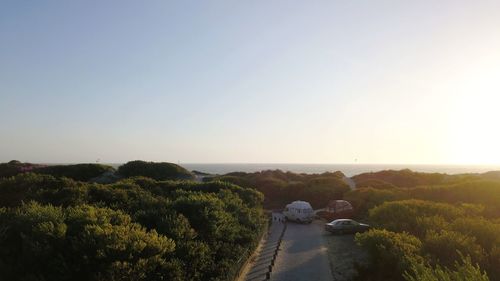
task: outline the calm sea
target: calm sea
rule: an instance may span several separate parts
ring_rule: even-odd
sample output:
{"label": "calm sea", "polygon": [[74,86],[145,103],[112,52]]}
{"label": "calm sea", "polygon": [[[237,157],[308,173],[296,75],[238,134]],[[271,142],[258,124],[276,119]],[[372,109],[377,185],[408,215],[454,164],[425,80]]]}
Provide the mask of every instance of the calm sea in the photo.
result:
{"label": "calm sea", "polygon": [[388,169],[399,170],[408,168],[414,171],[423,172],[434,172],[451,174],[468,173],[479,173],[496,170],[500,170],[500,165],[496,166],[464,165],[402,165],[391,164],[387,165],[381,164],[207,164],[181,163],[179,164],[189,170],[194,170],[214,174],[225,174],[231,172],[253,172],[265,170],[274,170],[279,169],[285,171],[289,171],[297,173],[321,173],[329,171],[341,171],[347,176],[351,176],[367,172],[374,172]]}

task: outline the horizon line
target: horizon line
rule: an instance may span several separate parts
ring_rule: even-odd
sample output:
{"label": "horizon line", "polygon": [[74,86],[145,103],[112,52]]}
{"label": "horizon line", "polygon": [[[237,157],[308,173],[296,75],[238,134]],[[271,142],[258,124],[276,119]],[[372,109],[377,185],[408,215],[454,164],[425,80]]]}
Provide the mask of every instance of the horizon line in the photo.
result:
{"label": "horizon line", "polygon": [[[321,162],[317,163],[311,162],[187,162],[175,161],[177,162],[169,161],[153,161],[136,159],[123,162],[86,162],[88,161],[80,162],[33,162],[27,161],[22,163],[43,164],[61,164],[65,165],[76,164],[124,164],[131,161],[136,161],[138,160],[148,162],[163,162],[176,164],[181,165],[185,164],[190,165],[349,165],[353,166],[360,165],[360,166],[367,165],[375,165],[379,166],[381,165],[402,166],[406,165],[411,166],[496,166],[500,167],[500,163],[495,164],[493,163],[335,163],[331,162],[329,163]],[[7,163],[13,160],[10,160],[3,163]]]}

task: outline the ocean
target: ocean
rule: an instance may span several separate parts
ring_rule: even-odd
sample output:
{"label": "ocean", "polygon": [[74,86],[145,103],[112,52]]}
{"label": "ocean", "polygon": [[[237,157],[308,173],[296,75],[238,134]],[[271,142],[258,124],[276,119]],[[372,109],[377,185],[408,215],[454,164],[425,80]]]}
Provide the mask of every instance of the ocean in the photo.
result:
{"label": "ocean", "polygon": [[321,173],[326,172],[341,171],[348,177],[367,172],[373,172],[390,169],[395,170],[408,169],[419,172],[433,172],[450,174],[473,173],[481,173],[489,171],[500,170],[500,165],[418,165],[396,164],[256,164],[206,164],[184,163],[177,163],[190,171],[194,170],[214,174],[224,174],[232,172],[253,172],[265,170],[276,170],[276,169],[298,173]]}

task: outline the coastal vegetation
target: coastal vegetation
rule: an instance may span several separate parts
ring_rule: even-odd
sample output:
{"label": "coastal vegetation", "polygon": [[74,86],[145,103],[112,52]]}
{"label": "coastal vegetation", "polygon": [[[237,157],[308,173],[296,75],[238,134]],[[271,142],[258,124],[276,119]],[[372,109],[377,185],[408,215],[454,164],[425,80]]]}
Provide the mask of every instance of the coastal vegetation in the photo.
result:
{"label": "coastal vegetation", "polygon": [[141,176],[147,177],[158,180],[188,179],[193,179],[193,174],[184,168],[178,165],[172,163],[160,162],[162,163],[154,162],[149,162],[138,160],[134,160],[122,165],[118,169],[118,174],[124,177],[128,177]]}
{"label": "coastal vegetation", "polygon": [[115,170],[112,166],[99,164],[80,164],[58,165],[48,165],[27,163],[23,163],[19,161],[13,160],[7,163],[0,163],[0,178],[5,178],[14,176],[23,173],[29,172],[33,173],[51,175],[57,177],[64,177],[73,179],[79,181],[89,181],[102,175],[107,172],[114,174]]}
{"label": "coastal vegetation", "polygon": [[124,178],[112,184],[102,184],[80,181],[65,177],[27,172],[0,180],[0,271],[6,280],[232,280],[243,263],[256,245],[267,223],[262,208],[263,195],[257,191],[218,181],[206,183],[178,180],[157,180],[147,177],[136,177]]}
{"label": "coastal vegetation", "polygon": [[[201,172],[190,172],[176,164],[131,161],[115,169],[107,165],[87,164],[49,166],[12,161],[0,165],[0,272],[9,280],[232,280],[256,245],[265,228],[266,220],[262,206],[268,209],[279,208],[294,200],[307,200],[317,209],[322,208],[332,199],[346,199],[354,206],[356,219],[372,224],[374,229],[356,236],[356,242],[368,253],[371,262],[358,266],[358,280],[500,280],[500,177],[498,172],[455,175],[419,173],[408,170],[367,173],[353,177],[358,187],[350,190],[342,173],[300,174],[277,170],[252,173],[235,172],[224,175],[211,175]],[[193,182],[194,176],[205,178],[202,182]],[[101,184],[103,176],[108,176],[109,183]]]}
{"label": "coastal vegetation", "polygon": [[[350,201],[358,211],[358,218],[367,221],[375,227],[372,231],[356,235],[356,240],[371,256],[370,266],[359,267],[359,280],[500,280],[500,180],[484,179],[483,175],[451,176],[450,183],[424,186],[384,188],[364,187],[346,193],[344,198]],[[429,174],[423,176],[429,179]]]}
{"label": "coastal vegetation", "polygon": [[350,190],[349,186],[343,181],[344,174],[340,172],[328,172],[320,174],[300,174],[278,170],[269,170],[252,173],[237,172],[219,176],[206,178],[206,180],[218,180],[232,183],[241,186],[255,189],[264,194],[264,207],[268,209],[278,208],[282,208],[287,204],[295,200],[304,200],[309,202],[316,209],[323,208],[327,205],[329,201],[342,198],[344,193]]}
{"label": "coastal vegetation", "polygon": [[371,262],[368,266],[359,266],[358,280],[500,280],[500,172],[451,175],[436,173],[420,173],[405,169],[399,171],[391,170],[361,174],[353,177],[357,188],[351,191],[343,181],[344,175],[340,172],[309,175],[278,171],[265,171],[254,173],[231,173],[213,178],[260,190],[265,196],[265,207],[270,208],[282,208],[285,204],[298,199],[309,201],[315,209],[322,208],[332,199],[343,199],[348,201],[354,206],[356,219],[368,222],[375,227],[372,231],[357,235],[356,240],[369,254]]}

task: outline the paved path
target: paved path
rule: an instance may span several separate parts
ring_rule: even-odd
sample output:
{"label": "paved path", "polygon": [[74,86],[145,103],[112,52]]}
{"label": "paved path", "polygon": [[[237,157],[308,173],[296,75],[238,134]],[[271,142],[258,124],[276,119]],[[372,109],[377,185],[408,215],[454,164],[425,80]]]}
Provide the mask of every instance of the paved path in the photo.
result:
{"label": "paved path", "polygon": [[286,223],[278,221],[278,217],[283,218],[282,214],[273,214],[272,221],[268,234],[260,244],[256,254],[253,259],[244,271],[242,275],[238,280],[253,281],[260,281],[265,280],[269,265],[271,265],[272,258],[275,250],[278,244],[278,240]]}
{"label": "paved path", "polygon": [[324,224],[320,221],[316,221],[310,224],[306,224],[288,223],[287,229],[284,236],[279,253],[275,262],[271,276],[271,280],[276,281],[307,281],[311,280],[318,281],[329,281],[333,280],[328,259],[327,246],[324,236],[326,235],[323,229]]}

